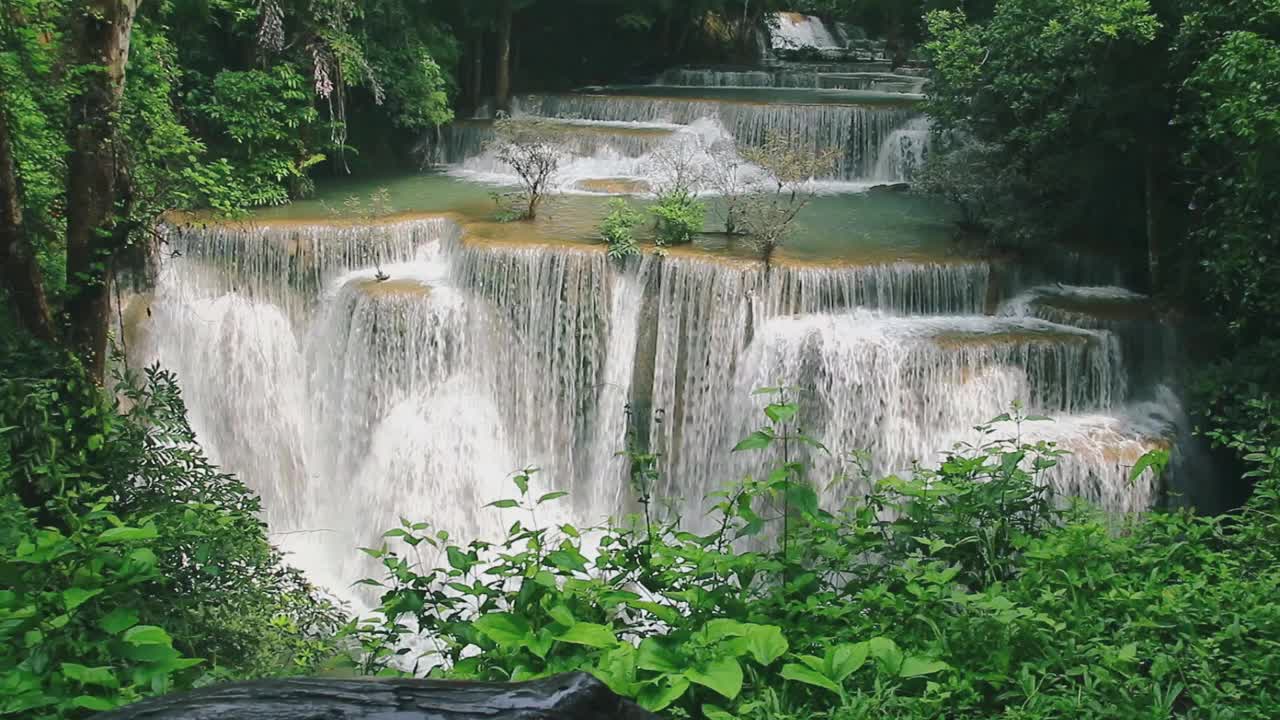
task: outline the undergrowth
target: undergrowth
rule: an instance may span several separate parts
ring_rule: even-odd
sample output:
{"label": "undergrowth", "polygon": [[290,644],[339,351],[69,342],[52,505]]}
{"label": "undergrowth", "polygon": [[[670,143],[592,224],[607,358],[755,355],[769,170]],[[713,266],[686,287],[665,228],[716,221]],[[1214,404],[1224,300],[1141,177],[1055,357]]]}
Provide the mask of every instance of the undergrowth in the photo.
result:
{"label": "undergrowth", "polygon": [[[382,591],[379,612],[348,628],[364,649],[362,670],[375,674],[423,673],[460,679],[519,680],[582,669],[649,709],[674,718],[994,718],[1274,718],[1280,703],[1280,568],[1276,556],[1280,486],[1270,477],[1239,516],[1217,519],[1163,511],[1123,522],[1049,496],[1039,476],[1051,470],[1063,452],[1049,444],[1026,445],[987,428],[984,443],[958,451],[937,468],[880,481],[872,493],[837,507],[823,507],[806,467],[785,459],[758,478],[747,478],[710,497],[709,532],[680,520],[654,521],[647,512],[600,527],[546,526],[520,519],[499,543],[454,544],[427,524],[406,521],[386,534],[387,546],[365,550],[384,564],[385,578],[363,581]],[[796,431],[799,408],[780,397],[765,409],[770,422],[738,445],[738,453],[817,443]],[[514,476],[514,497],[494,502],[495,507],[528,511],[560,499],[564,492],[536,492],[534,472]],[[653,456],[631,454],[637,488],[653,487]],[[1158,453],[1142,458],[1133,473],[1159,472],[1168,457]]]}

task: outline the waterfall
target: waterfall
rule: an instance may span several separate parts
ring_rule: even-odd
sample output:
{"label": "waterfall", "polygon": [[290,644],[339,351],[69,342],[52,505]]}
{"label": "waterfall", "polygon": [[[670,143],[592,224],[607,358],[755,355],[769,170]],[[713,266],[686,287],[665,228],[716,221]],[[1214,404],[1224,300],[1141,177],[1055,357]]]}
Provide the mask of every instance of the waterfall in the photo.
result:
{"label": "waterfall", "polygon": [[[753,87],[776,88],[814,88],[821,87],[818,74],[813,72],[778,70],[753,70],[749,71],[682,68],[674,68],[663,73],[655,84],[660,85],[695,87]],[[849,88],[853,89],[872,89],[870,88]]]}
{"label": "waterfall", "polygon": [[[564,124],[566,132],[562,140],[565,150],[577,156],[591,157],[607,153],[626,158],[636,158],[649,154],[666,143],[681,127],[672,124],[635,122],[588,122],[565,120]],[[469,121],[446,126],[441,132],[442,141],[436,146],[433,161],[437,164],[461,164],[472,170],[484,172],[509,172],[509,168],[504,167],[485,149],[495,136],[492,123]]]}
{"label": "waterfall", "polygon": [[820,18],[791,12],[782,12],[771,15],[770,22],[773,49],[780,50],[811,48],[820,50],[829,49],[844,49],[847,45],[839,41]]}
{"label": "waterfall", "polygon": [[912,120],[904,127],[894,131],[887,137],[879,152],[876,166],[873,176],[875,180],[890,183],[909,182],[917,171],[921,169],[926,161],[930,138],[930,127],[927,119],[917,118]]}
{"label": "waterfall", "polygon": [[[679,412],[666,429],[667,474],[680,482],[667,492],[705,495],[726,482],[761,469],[757,458],[730,458],[732,445],[764,422],[754,389],[788,385],[799,397],[805,427],[833,453],[801,453],[824,484],[840,472],[842,460],[853,450],[869,450],[875,477],[908,470],[912,461],[930,459],[958,429],[1000,415],[1015,399],[1040,414],[1109,407],[1123,400],[1126,382],[1110,335],[1030,320],[1009,320],[978,317],[898,317],[861,311],[852,314],[785,316],[762,322],[750,339],[733,311],[718,319],[699,312],[701,297],[671,297],[684,305],[685,345],[659,342],[659,366],[667,388],[681,386]],[[867,488],[845,487],[834,500]]]}
{"label": "waterfall", "polygon": [[1157,316],[1150,298],[1123,288],[1114,286],[1075,286],[1057,284],[1031,288],[1005,302],[998,311],[1002,315],[1013,317],[1034,317],[1056,323],[1089,329],[1111,331],[1119,340],[1131,376],[1144,379],[1153,385],[1168,382],[1182,359],[1178,334],[1168,322]]}
{"label": "waterfall", "polygon": [[814,152],[837,151],[838,157],[833,179],[869,178],[875,169],[879,152],[892,133],[918,115],[909,105],[765,104],[693,99],[594,95],[533,95],[516,99],[515,109],[518,114],[597,121],[691,124],[699,120],[714,119],[741,144],[760,146],[770,134],[780,134],[790,139],[795,146]]}
{"label": "waterfall", "polygon": [[450,219],[424,218],[366,226],[191,226],[167,230],[176,255],[163,265],[147,318],[134,317],[133,362],[161,362],[178,375],[197,435],[215,461],[243,478],[263,496],[267,520],[300,566],[334,588],[377,570],[351,549],[373,543],[402,516],[427,519],[456,536],[495,538],[512,518],[483,505],[510,494],[509,473],[537,466],[539,487],[571,491],[562,519],[586,525],[629,507],[626,466],[627,405],[635,409],[636,431],[660,457],[659,501],[683,500],[678,510],[694,517],[706,494],[763,466],[767,458],[729,450],[763,421],[758,387],[787,385],[797,394],[806,430],[833,454],[805,454],[831,503],[865,491],[846,463],[849,450],[868,450],[875,476],[937,461],[954,443],[976,441],[971,427],[1006,410],[1011,400],[1056,419],[1024,432],[1075,452],[1045,476],[1049,486],[1123,511],[1151,506],[1165,485],[1145,479],[1130,485],[1125,470],[1146,449],[1181,445],[1185,424],[1169,393],[1153,389],[1137,404],[1127,383],[1125,327],[1105,318],[1093,322],[1081,298],[1138,301],[1117,290],[1046,286],[1009,302],[996,317],[984,316],[991,276],[985,262],[909,262],[843,266],[782,262],[766,270],[761,263],[682,252],[613,263],[600,246],[503,242],[470,238]]}
{"label": "waterfall", "polygon": [[617,280],[611,301],[609,330],[604,371],[598,399],[598,410],[590,445],[591,507],[622,507],[627,499],[627,460],[619,454],[626,446],[621,442],[628,432],[627,409],[632,396],[644,295],[652,263],[633,263]]}
{"label": "waterfall", "polygon": [[[494,247],[465,246],[455,261],[455,278],[460,286],[492,307],[494,343],[486,361],[493,366],[496,400],[510,422],[514,454],[548,471],[548,477],[561,479],[568,488],[580,477],[585,484],[590,456],[586,443],[597,423],[597,397],[602,385],[610,327],[610,299],[614,283],[605,254],[594,248]],[[622,448],[620,437],[612,439],[617,450]]]}

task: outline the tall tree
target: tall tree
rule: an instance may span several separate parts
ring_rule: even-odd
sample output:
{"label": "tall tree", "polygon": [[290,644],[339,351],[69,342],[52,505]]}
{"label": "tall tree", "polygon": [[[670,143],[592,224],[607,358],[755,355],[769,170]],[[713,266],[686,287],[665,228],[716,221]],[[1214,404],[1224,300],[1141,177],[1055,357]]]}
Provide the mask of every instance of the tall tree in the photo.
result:
{"label": "tall tree", "polygon": [[19,323],[33,335],[47,342],[53,342],[55,338],[54,326],[44,288],[43,279],[23,216],[22,199],[16,166],[16,157],[9,128],[3,91],[0,87],[0,269]]}
{"label": "tall tree", "polygon": [[73,11],[72,45],[81,76],[72,98],[68,141],[71,148],[67,181],[67,277],[71,293],[67,303],[67,341],[81,358],[93,378],[101,383],[104,374],[110,303],[109,289],[113,280],[117,258],[126,246],[132,228],[127,220],[131,196],[127,154],[117,133],[134,21],[140,0],[89,0]]}

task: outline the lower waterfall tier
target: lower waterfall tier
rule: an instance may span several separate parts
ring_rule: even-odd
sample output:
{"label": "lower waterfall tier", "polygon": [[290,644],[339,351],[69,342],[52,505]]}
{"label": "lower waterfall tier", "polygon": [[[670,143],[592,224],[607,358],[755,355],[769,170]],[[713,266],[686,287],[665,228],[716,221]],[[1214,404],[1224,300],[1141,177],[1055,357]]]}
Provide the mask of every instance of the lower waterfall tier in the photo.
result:
{"label": "lower waterfall tier", "polygon": [[[1029,412],[1060,418],[1028,432],[1073,452],[1044,478],[1061,495],[1081,496],[1118,512],[1145,509],[1160,501],[1159,483],[1128,483],[1128,468],[1146,449],[1174,447],[1183,423],[1171,393],[1146,403],[1133,403],[1119,333],[1015,312],[988,317],[990,271],[985,261],[901,262],[865,265],[780,264],[773,267],[687,252],[644,256],[620,267],[595,246],[484,242],[450,219],[424,218],[382,225],[329,229],[315,225],[188,228],[168,235],[176,256],[165,261],[144,313],[128,308],[131,361],[161,362],[179,376],[197,434],[214,460],[262,493],[269,523],[281,531],[325,530],[289,542],[347,583],[362,570],[348,550],[372,543],[401,517],[431,516],[440,528],[470,537],[495,535],[503,526],[502,514],[482,506],[507,494],[508,474],[522,467],[540,467],[540,483],[572,493],[572,521],[588,524],[631,508],[625,461],[618,457],[632,431],[660,456],[660,498],[692,518],[709,492],[764,467],[769,457],[729,452],[736,442],[763,423],[757,387],[794,387],[805,429],[832,451],[807,457],[819,484],[847,474],[849,452],[869,451],[875,477],[937,460],[957,442],[976,440],[972,427],[1004,413],[1015,400]],[[831,487],[827,499],[837,501],[866,491],[857,477]]]}

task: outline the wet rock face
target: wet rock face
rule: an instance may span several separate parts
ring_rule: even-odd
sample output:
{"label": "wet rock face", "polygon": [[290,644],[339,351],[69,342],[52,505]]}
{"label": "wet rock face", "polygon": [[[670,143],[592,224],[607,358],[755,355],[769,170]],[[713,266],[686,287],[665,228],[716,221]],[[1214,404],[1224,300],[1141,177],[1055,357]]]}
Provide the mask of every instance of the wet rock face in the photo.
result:
{"label": "wet rock face", "polygon": [[611,692],[602,682],[585,673],[575,673],[523,683],[472,683],[432,680],[360,680],[300,679],[229,684],[151,699],[98,716],[103,720],[316,720],[647,720],[657,717]]}

